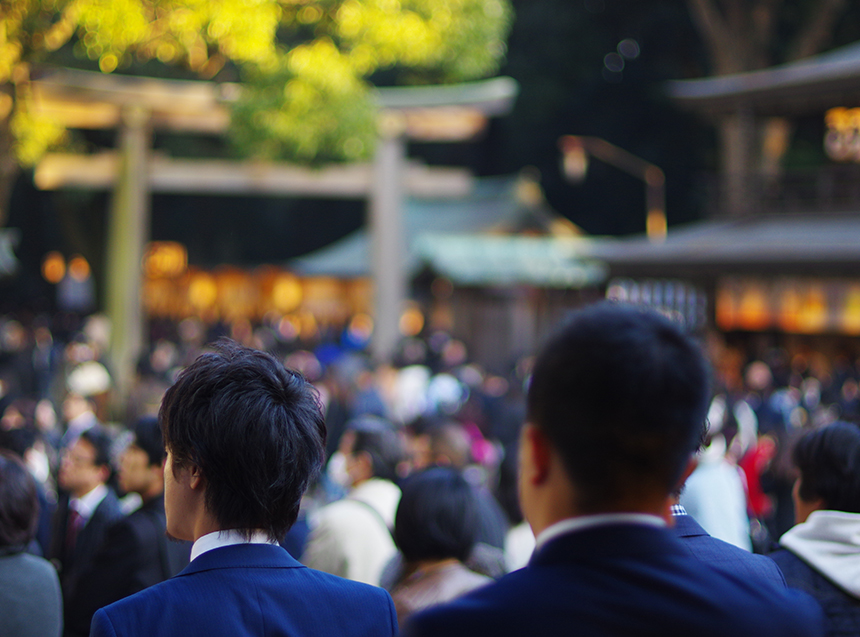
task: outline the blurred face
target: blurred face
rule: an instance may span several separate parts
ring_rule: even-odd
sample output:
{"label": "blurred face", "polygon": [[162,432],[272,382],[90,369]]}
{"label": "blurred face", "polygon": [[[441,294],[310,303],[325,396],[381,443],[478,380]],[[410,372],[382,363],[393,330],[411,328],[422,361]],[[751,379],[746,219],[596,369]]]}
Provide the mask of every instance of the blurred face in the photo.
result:
{"label": "blurred face", "polygon": [[127,493],[136,493],[145,496],[156,487],[160,477],[160,467],[155,467],[149,464],[149,457],[146,452],[134,444],[130,444],[120,457],[120,466],[118,478],[121,489]]}
{"label": "blurred face", "polygon": [[92,444],[83,439],[79,439],[63,454],[58,478],[60,487],[68,491],[75,497],[80,497],[89,493],[92,489],[106,481],[108,476],[108,468],[95,464],[96,451]]}

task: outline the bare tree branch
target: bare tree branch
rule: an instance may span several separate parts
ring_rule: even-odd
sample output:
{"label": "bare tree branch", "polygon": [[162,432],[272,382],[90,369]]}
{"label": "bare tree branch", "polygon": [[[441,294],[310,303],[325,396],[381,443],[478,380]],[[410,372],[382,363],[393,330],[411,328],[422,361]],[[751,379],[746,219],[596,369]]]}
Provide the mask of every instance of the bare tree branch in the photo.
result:
{"label": "bare tree branch", "polygon": [[791,61],[805,58],[820,52],[830,41],[833,28],[838,18],[848,6],[847,0],[820,0],[815,3],[811,18],[804,29],[799,32],[787,58]]}
{"label": "bare tree branch", "polygon": [[713,0],[687,0],[691,16],[703,38],[707,47],[714,65],[714,72],[719,75],[737,72],[743,70],[741,61],[737,55],[738,50],[736,39],[716,4]]}

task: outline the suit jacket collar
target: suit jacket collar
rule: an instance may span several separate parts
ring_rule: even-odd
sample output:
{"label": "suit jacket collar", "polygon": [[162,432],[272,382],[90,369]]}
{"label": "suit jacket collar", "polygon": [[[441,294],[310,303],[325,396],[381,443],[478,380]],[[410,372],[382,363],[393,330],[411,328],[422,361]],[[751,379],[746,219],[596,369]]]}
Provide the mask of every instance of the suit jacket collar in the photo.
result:
{"label": "suit jacket collar", "polygon": [[287,551],[278,545],[264,544],[238,544],[213,549],[198,556],[183,570],[176,576],[178,577],[215,569],[236,568],[306,568],[292,557]]}
{"label": "suit jacket collar", "polygon": [[569,533],[552,539],[532,556],[530,565],[541,566],[570,562],[583,563],[606,560],[607,556],[636,559],[653,560],[655,555],[684,555],[683,547],[668,529],[638,524],[608,524]]}
{"label": "suit jacket collar", "polygon": [[680,537],[686,537],[705,536],[709,535],[699,523],[695,519],[685,513],[684,515],[673,515],[674,527],[675,534]]}

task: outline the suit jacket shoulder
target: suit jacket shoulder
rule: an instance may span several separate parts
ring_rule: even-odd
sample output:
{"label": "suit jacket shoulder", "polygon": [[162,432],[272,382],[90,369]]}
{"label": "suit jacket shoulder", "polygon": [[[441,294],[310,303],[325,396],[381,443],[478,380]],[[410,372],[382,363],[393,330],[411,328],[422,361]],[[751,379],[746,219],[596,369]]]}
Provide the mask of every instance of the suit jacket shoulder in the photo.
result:
{"label": "suit jacket shoulder", "polygon": [[569,635],[573,626],[581,636],[678,634],[702,637],[793,637],[822,635],[822,611],[810,597],[757,580],[753,581],[705,566],[688,554],[669,530],[634,524],[614,524],[585,529],[553,539],[535,553],[530,565],[451,603],[416,614],[407,625],[406,635],[462,635],[489,634],[507,636],[534,634],[537,626],[541,635]]}
{"label": "suit jacket shoulder", "polygon": [[346,580],[304,567],[279,546],[265,545],[239,545],[215,549],[199,556],[177,576],[99,610],[93,617],[91,636],[129,636],[208,637],[214,634],[288,634],[300,637],[339,635],[350,637],[376,637],[396,634],[397,624],[393,604],[389,595],[381,589]]}
{"label": "suit jacket shoulder", "polygon": [[775,562],[767,556],[757,555],[711,536],[690,515],[677,515],[672,517],[674,522],[673,532],[681,541],[681,545],[695,558],[711,566],[739,575],[763,579],[781,587],[786,587],[786,581],[781,571]]}

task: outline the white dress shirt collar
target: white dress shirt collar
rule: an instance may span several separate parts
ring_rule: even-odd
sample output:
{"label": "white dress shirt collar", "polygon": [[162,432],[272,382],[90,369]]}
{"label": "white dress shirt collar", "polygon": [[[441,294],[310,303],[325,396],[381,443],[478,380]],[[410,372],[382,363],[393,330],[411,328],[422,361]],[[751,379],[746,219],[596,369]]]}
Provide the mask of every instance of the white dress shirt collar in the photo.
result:
{"label": "white dress shirt collar", "polygon": [[236,529],[230,529],[210,533],[202,536],[195,541],[192,547],[190,559],[192,561],[204,553],[220,547],[242,544],[272,544],[277,545],[278,543],[270,539],[265,531],[258,529],[252,530],[250,538],[244,537],[241,531]]}
{"label": "white dress shirt collar", "polygon": [[594,527],[612,524],[642,524],[657,527],[667,527],[666,521],[656,515],[636,513],[610,513],[575,517],[562,520],[546,528],[537,536],[535,550],[539,550],[548,542],[555,538],[568,533],[575,532]]}
{"label": "white dress shirt collar", "polygon": [[99,484],[89,492],[80,498],[71,498],[69,504],[70,508],[74,509],[80,516],[84,520],[88,520],[107,494],[108,490],[105,484]]}

